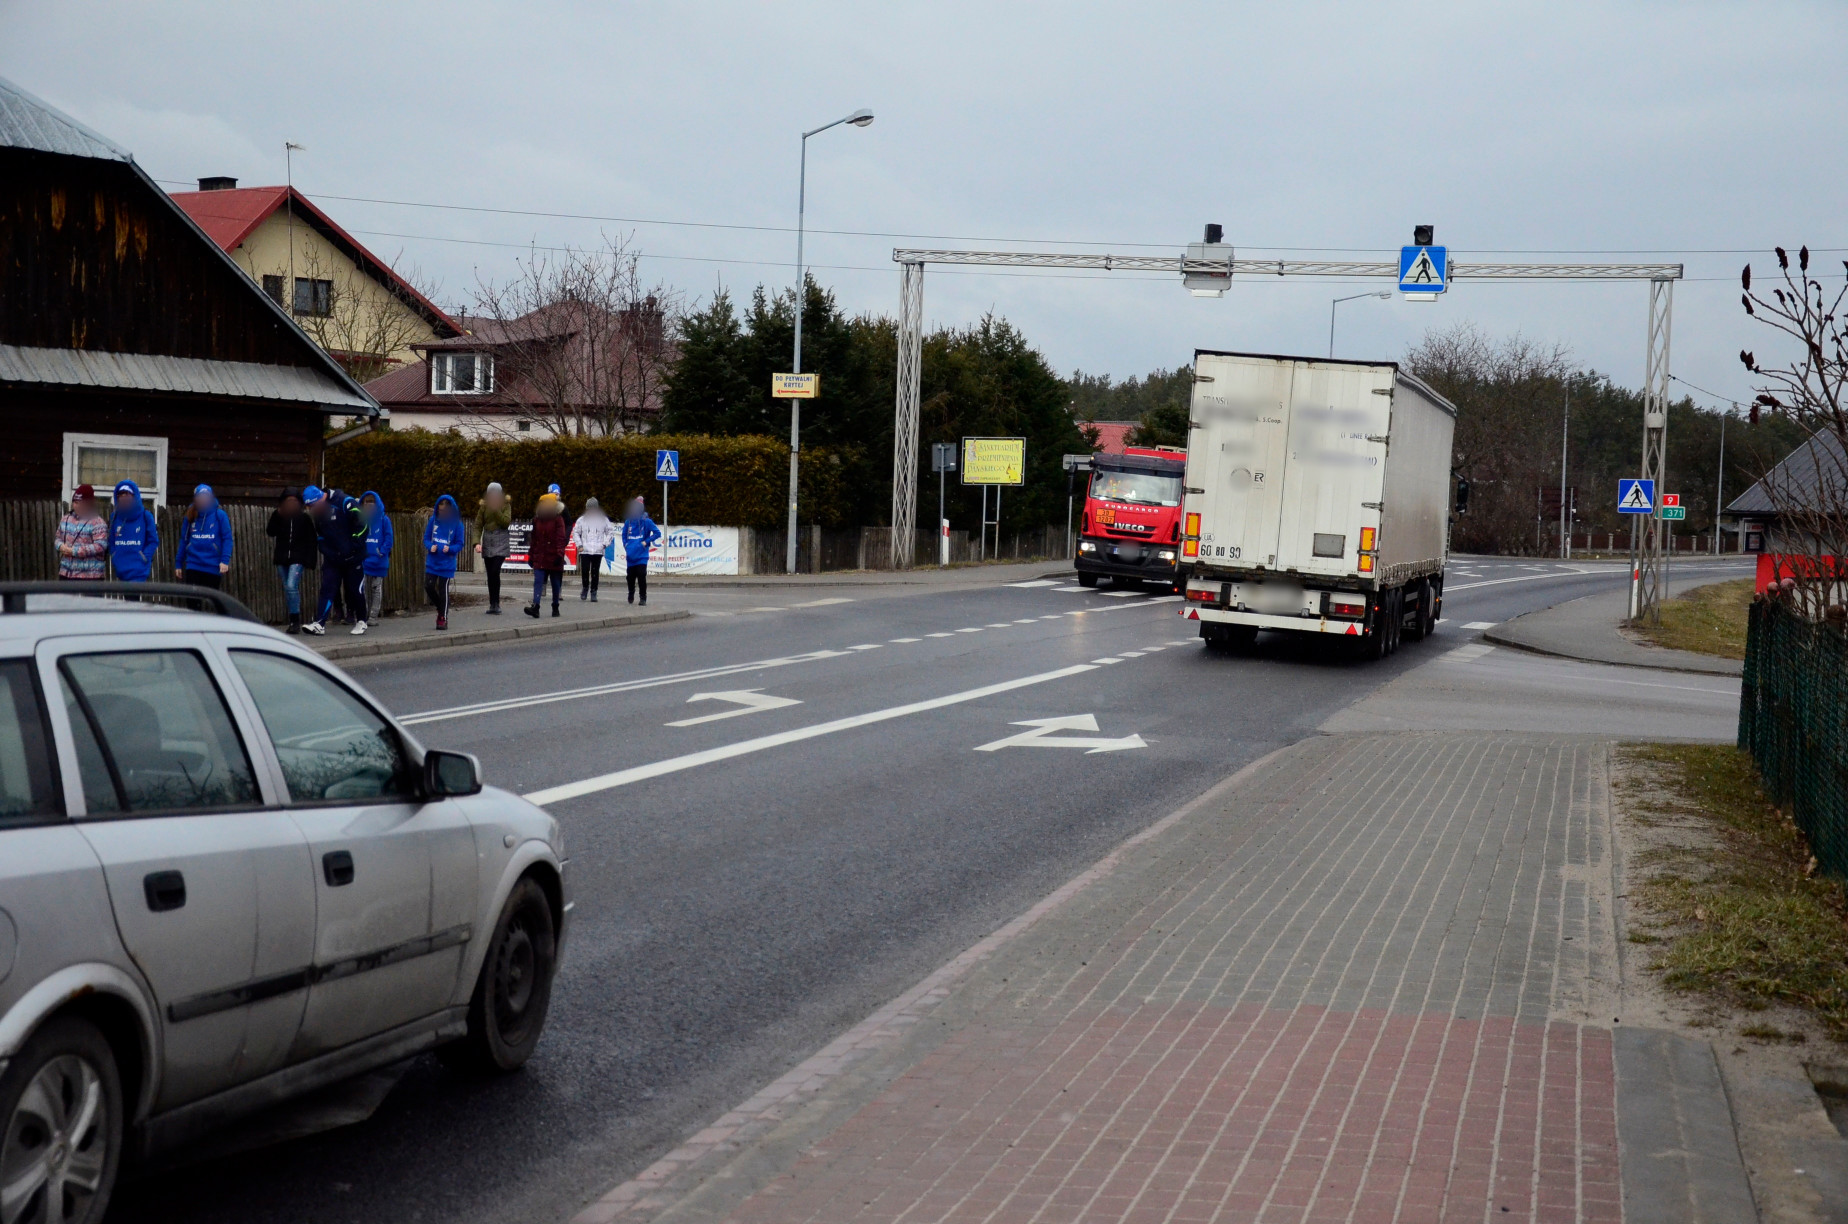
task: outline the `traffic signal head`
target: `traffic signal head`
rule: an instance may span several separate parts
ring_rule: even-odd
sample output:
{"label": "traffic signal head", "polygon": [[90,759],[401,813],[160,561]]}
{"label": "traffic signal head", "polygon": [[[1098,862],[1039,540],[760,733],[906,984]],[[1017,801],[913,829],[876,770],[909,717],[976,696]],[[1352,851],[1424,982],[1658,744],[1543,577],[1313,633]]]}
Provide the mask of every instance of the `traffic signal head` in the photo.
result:
{"label": "traffic signal head", "polygon": [[1421,246],[1430,246],[1434,244],[1434,226],[1428,224],[1414,225],[1414,245]]}
{"label": "traffic signal head", "polygon": [[1223,226],[1218,223],[1207,223],[1205,226],[1204,241],[1209,244],[1220,244],[1223,240]]}

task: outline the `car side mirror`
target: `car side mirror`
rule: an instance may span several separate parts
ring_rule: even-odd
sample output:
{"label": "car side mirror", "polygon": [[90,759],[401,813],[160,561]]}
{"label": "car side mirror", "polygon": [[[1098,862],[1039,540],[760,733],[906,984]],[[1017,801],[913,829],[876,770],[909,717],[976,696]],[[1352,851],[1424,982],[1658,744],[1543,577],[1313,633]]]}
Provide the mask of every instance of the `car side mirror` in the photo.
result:
{"label": "car side mirror", "polygon": [[424,793],[431,798],[474,795],[482,790],[481,769],[478,759],[470,754],[441,750],[429,750],[423,755]]}

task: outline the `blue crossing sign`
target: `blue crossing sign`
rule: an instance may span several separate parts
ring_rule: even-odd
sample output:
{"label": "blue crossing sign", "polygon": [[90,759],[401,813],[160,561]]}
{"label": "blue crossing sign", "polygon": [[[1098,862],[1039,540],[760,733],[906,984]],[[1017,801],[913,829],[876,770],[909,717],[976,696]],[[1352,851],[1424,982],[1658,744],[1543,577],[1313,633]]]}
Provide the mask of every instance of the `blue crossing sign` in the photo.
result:
{"label": "blue crossing sign", "polygon": [[665,482],[677,482],[679,478],[678,469],[678,450],[656,450],[656,479]]}
{"label": "blue crossing sign", "polygon": [[1448,272],[1447,247],[1433,245],[1402,247],[1399,266],[1398,288],[1402,293],[1430,295],[1444,292],[1447,288]]}
{"label": "blue crossing sign", "polygon": [[1620,513],[1635,514],[1653,514],[1656,507],[1654,479],[1620,478],[1618,492],[1618,509]]}

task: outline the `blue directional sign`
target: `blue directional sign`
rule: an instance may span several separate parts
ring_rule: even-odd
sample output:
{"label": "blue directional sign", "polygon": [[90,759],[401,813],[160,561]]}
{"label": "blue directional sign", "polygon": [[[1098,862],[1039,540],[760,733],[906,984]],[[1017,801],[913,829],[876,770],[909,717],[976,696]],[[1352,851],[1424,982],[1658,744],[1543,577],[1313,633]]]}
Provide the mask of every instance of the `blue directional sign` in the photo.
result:
{"label": "blue directional sign", "polygon": [[1619,478],[1618,507],[1619,513],[1640,514],[1652,514],[1656,507],[1655,487],[1653,479]]}
{"label": "blue directional sign", "polygon": [[678,469],[679,463],[677,450],[656,450],[656,479],[662,481],[677,482],[679,478]]}
{"label": "blue directional sign", "polygon": [[1447,248],[1442,246],[1414,246],[1402,247],[1399,268],[1399,288],[1402,292],[1418,294],[1434,294],[1443,292],[1447,289],[1448,271]]}

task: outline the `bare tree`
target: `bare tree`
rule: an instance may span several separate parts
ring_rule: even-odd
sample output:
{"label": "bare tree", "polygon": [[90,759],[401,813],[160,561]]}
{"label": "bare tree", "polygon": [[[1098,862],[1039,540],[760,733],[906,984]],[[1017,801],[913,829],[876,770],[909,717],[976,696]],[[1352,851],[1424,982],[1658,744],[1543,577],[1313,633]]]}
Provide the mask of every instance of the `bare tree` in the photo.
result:
{"label": "bare tree", "polygon": [[1786,572],[1791,601],[1808,617],[1841,616],[1848,582],[1842,563],[1848,552],[1848,344],[1841,308],[1848,299],[1848,282],[1831,294],[1810,271],[1810,251],[1800,247],[1795,274],[1785,248],[1775,248],[1781,279],[1768,298],[1753,289],[1751,265],[1742,271],[1742,304],[1747,314],[1796,343],[1799,353],[1781,367],[1762,367],[1751,350],[1739,353],[1744,367],[1763,380],[1751,410],[1754,422],[1763,410],[1786,417],[1811,435],[1808,442],[1767,473],[1761,484],[1777,518],[1771,550],[1797,559]]}
{"label": "bare tree", "polygon": [[[297,279],[319,287],[307,289],[307,309],[293,312],[298,323],[319,346],[336,358],[356,381],[365,383],[389,371],[413,343],[429,340],[433,330],[418,306],[400,288],[377,281],[356,267],[341,268],[325,263],[319,250],[312,247],[302,256]],[[388,267],[389,272],[427,299],[432,299],[436,288],[419,285],[421,274],[415,269],[401,270],[396,259]]]}
{"label": "bare tree", "polygon": [[639,255],[626,240],[605,238],[602,247],[542,253],[535,250],[512,280],[499,284],[482,282],[476,296],[476,308],[486,326],[482,330],[494,353],[497,400],[518,402],[527,415],[554,436],[615,436],[636,430],[658,414],[664,378],[671,365],[681,306],[680,295],[662,283],[645,285],[639,270]]}

